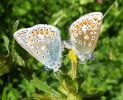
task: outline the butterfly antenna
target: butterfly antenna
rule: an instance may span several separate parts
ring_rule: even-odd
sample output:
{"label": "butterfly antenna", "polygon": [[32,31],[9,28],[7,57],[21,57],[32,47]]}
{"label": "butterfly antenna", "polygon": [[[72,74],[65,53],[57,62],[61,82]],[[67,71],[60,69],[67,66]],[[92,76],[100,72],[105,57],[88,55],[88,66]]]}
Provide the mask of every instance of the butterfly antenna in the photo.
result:
{"label": "butterfly antenna", "polygon": [[57,19],[56,20],[53,24],[55,26],[61,21],[64,16],[61,16]]}
{"label": "butterfly antenna", "polygon": [[118,0],[115,0],[113,3],[106,12],[105,12],[103,17],[105,17],[107,14],[112,8],[117,1]]}

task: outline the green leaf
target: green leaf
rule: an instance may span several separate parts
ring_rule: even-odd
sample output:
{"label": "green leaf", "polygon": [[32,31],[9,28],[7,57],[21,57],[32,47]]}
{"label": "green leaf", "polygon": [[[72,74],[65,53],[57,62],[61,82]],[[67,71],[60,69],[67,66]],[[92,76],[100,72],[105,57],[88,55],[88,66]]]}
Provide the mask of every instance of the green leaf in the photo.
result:
{"label": "green leaf", "polygon": [[13,60],[13,62],[20,66],[25,66],[25,61],[20,57],[18,53],[14,50],[14,52],[12,54],[13,58],[12,56]]}
{"label": "green leaf", "polygon": [[4,88],[4,89],[2,93],[2,100],[7,100],[7,95],[6,91],[7,93],[7,88]]}
{"label": "green leaf", "polygon": [[5,35],[3,35],[4,44],[8,52],[9,55],[9,38]]}
{"label": "green leaf", "polygon": [[6,99],[11,100],[18,100],[20,96],[20,94],[18,90],[13,88],[12,87],[9,91],[8,95],[7,93],[8,98]]}
{"label": "green leaf", "polygon": [[[42,91],[47,94],[54,96],[60,96],[60,94],[50,87],[47,83],[42,81],[37,78],[38,77],[33,76],[33,80],[30,81],[31,84],[36,88]],[[54,91],[55,91],[55,92],[54,93]]]}
{"label": "green leaf", "polygon": [[2,76],[4,74],[9,72],[8,66],[6,65],[2,66],[0,66],[0,76]]}
{"label": "green leaf", "polygon": [[6,63],[6,59],[1,57],[0,60],[0,75],[1,77],[4,73],[8,73],[9,71],[9,69]]}
{"label": "green leaf", "polygon": [[48,96],[40,94],[33,94],[33,99],[36,100],[66,100],[66,99],[62,97],[62,98],[50,96]]}
{"label": "green leaf", "polygon": [[18,86],[22,89],[21,90],[26,92],[27,97],[31,97],[34,92],[35,94],[35,90],[34,85],[33,87],[31,83],[30,85],[30,82],[26,79],[25,78],[20,82],[22,83]]}
{"label": "green leaf", "polygon": [[13,26],[12,33],[14,33],[17,29],[19,24],[19,20],[17,20],[14,24]]}
{"label": "green leaf", "polygon": [[94,2],[94,0],[80,0],[80,4],[82,4],[82,5]]}
{"label": "green leaf", "polygon": [[80,97],[74,94],[70,94],[67,96],[67,100],[78,100],[82,100],[82,98],[80,99]]}

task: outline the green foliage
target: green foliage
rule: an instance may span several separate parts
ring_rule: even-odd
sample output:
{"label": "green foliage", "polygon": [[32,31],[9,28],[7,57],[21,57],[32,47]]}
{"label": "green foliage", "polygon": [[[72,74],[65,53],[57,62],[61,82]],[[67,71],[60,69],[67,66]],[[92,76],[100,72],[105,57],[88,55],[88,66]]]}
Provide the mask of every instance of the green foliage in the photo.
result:
{"label": "green foliage", "polygon": [[43,70],[43,65],[36,60],[31,56],[17,44],[13,38],[13,33],[17,30],[24,27],[30,27],[36,24],[42,23],[43,24],[51,24],[57,26],[61,31],[61,35],[63,40],[67,39],[69,38],[68,29],[71,23],[81,16],[87,13],[92,12],[99,11],[103,13],[103,14],[107,11],[111,4],[113,4],[114,0],[47,0],[49,1],[43,0],[14,0],[16,1],[10,0],[1,0],[0,3],[0,99],[5,100],[122,100],[123,98],[123,22],[123,4],[122,0],[117,0],[111,10],[107,14],[104,18],[102,27],[102,31],[100,33],[100,37],[96,49],[94,53],[96,59],[93,61],[89,61],[85,64],[79,64],[77,67],[77,77],[72,80],[68,73],[70,71],[71,67],[70,59],[68,57],[66,48],[64,54],[67,56],[63,56],[62,66],[60,69],[63,73],[58,72],[54,74],[53,72],[49,71]]}

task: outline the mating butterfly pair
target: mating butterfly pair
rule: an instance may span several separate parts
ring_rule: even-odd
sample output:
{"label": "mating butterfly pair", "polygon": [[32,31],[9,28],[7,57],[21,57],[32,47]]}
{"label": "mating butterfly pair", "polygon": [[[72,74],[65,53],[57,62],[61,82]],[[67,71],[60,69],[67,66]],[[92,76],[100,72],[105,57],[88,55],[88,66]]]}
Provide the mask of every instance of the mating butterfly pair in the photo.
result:
{"label": "mating butterfly pair", "polygon": [[[38,24],[40,25],[36,25],[30,28],[21,29],[17,31],[14,33],[14,37],[19,44],[28,52],[39,61],[44,64],[47,68],[56,71],[60,68],[61,64],[61,60],[63,48],[64,48],[62,44],[60,33],[59,29],[53,26],[44,24]],[[69,29],[70,37],[70,43],[66,42],[64,42],[66,47],[73,49],[77,55],[79,59],[83,62],[88,59],[90,59],[92,53],[95,48],[99,35],[99,34],[101,27],[103,17],[102,13],[98,12],[94,12],[85,15],[79,18],[79,19],[72,23]]]}

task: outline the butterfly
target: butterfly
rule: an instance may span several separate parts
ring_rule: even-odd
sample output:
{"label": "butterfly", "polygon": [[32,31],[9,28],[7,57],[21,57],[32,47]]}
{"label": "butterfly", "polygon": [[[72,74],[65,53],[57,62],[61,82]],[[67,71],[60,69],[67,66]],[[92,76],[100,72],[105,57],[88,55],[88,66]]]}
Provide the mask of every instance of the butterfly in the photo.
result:
{"label": "butterfly", "polygon": [[87,61],[87,60],[92,58],[92,54],[96,46],[99,36],[99,31],[100,33],[103,18],[103,14],[100,12],[93,12],[88,14],[87,14],[81,17],[71,24],[69,28],[70,37],[70,41],[68,42],[64,42],[65,46],[68,48],[70,48],[74,50],[78,57],[81,61],[83,63]]}
{"label": "butterfly", "polygon": [[63,48],[61,40],[60,32],[59,29],[54,26],[50,25],[43,24],[40,24],[36,25],[30,28],[26,28],[22,29],[19,30],[14,33],[14,37],[15,39],[18,43],[23,48],[28,52],[35,58],[40,62],[46,66],[46,68],[52,70],[56,71],[60,68],[61,64],[61,60]]}

